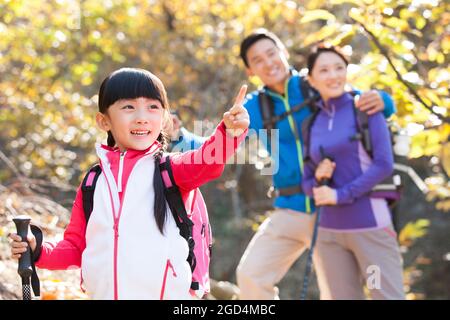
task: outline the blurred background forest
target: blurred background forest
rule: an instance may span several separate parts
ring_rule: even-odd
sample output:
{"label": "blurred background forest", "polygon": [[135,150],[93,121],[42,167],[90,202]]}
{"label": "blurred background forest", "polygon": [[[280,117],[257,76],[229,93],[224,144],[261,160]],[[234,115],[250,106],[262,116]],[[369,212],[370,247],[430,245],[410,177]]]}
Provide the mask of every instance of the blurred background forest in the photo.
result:
{"label": "blurred background forest", "polygon": [[[52,237],[60,237],[69,217],[76,189],[85,172],[96,160],[93,150],[94,143],[104,141],[105,137],[96,127],[94,116],[97,110],[97,94],[101,80],[114,69],[125,66],[146,68],[161,78],[167,89],[172,108],[178,110],[187,128],[193,130],[193,120],[206,120],[210,126],[218,122],[242,83],[249,82],[251,90],[261,84],[254,79],[247,79],[239,54],[240,41],[254,28],[265,27],[279,36],[289,50],[291,64],[301,71],[305,66],[305,56],[317,41],[324,40],[343,46],[351,56],[351,83],[361,89],[377,88],[388,91],[394,98],[398,111],[394,118],[411,136],[409,163],[427,184],[428,192],[424,195],[408,178],[404,197],[399,206],[401,228],[400,240],[404,259],[405,287],[408,299],[450,299],[450,184],[449,98],[450,2],[443,0],[333,0],[329,1],[239,0],[122,0],[50,0],[46,1],[0,0],[0,299],[18,299],[20,285],[15,262],[10,260],[7,233],[15,230],[11,220],[14,214],[29,214]],[[216,280],[235,282],[235,268],[248,242],[272,204],[265,194],[272,178],[259,173],[268,160],[265,153],[252,154],[253,164],[227,166],[222,177],[201,188],[209,209],[214,238],[211,276]],[[83,298],[78,289],[79,271],[51,272],[39,270],[45,299]],[[279,284],[281,299],[299,299],[305,262],[302,256]],[[319,298],[314,282],[310,297]]]}

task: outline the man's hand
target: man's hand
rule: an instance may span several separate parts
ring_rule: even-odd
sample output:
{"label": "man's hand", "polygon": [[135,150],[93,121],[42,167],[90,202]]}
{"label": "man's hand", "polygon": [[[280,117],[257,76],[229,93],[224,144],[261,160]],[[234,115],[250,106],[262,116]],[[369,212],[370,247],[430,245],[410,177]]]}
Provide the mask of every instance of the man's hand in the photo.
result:
{"label": "man's hand", "polygon": [[337,195],[336,190],[331,188],[327,186],[322,186],[317,188],[313,188],[313,194],[316,206],[331,205],[335,205],[337,202]]}
{"label": "man's hand", "polygon": [[384,110],[384,103],[382,98],[380,94],[377,90],[371,90],[369,91],[363,92],[360,96],[356,96],[355,99],[355,104],[356,108],[357,108],[364,112],[367,112],[368,116]]}
{"label": "man's hand", "polygon": [[243,106],[243,101],[244,101],[247,89],[247,85],[243,85],[240,90],[235,100],[234,104],[230,110],[224,113],[223,118],[225,125],[227,129],[227,133],[234,137],[239,136],[249,127],[250,121],[249,116],[247,110]]}

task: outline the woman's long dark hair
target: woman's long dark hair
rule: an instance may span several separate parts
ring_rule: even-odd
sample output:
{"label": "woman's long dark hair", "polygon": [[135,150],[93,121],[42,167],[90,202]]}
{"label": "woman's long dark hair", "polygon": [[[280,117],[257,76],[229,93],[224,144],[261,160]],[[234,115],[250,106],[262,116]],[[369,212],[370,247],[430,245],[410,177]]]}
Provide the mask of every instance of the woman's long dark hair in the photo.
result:
{"label": "woman's long dark hair", "polygon": [[[106,114],[109,107],[117,101],[124,99],[135,99],[141,97],[158,100],[161,104],[164,110],[164,121],[166,126],[171,124],[169,119],[170,109],[166,91],[163,84],[160,79],[150,72],[144,69],[128,68],[122,68],[111,73],[102,83],[99,92],[99,112]],[[164,193],[164,188],[160,173],[159,166],[157,164],[167,148],[169,140],[166,134],[162,130],[157,139],[161,146],[159,150],[155,152],[154,156],[155,160],[155,166],[153,183],[155,195],[154,201],[154,215],[159,230],[163,234],[167,211],[167,205]],[[112,147],[116,144],[112,134],[109,130],[107,142],[108,146]]]}

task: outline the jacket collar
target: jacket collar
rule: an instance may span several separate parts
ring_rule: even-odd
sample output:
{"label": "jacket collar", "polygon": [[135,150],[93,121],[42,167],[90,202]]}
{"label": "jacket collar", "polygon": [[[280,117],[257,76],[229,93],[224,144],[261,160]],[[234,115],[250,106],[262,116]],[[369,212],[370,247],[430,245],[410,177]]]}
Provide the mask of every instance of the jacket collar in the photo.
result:
{"label": "jacket collar", "polygon": [[330,98],[325,105],[325,101],[321,100],[319,101],[318,106],[322,109],[327,109],[329,110],[333,108],[338,108],[343,105],[345,105],[349,102],[354,100],[354,98],[352,94],[348,92],[344,92],[341,96],[333,98]]}
{"label": "jacket collar", "polygon": [[[118,147],[112,147],[102,144],[96,144],[96,152],[101,161],[105,163],[110,163],[120,158],[121,152]],[[144,150],[140,150],[128,149],[125,154],[125,159],[132,159],[137,157],[141,157],[147,155],[151,155],[160,149],[161,145],[157,140],[151,146]]]}

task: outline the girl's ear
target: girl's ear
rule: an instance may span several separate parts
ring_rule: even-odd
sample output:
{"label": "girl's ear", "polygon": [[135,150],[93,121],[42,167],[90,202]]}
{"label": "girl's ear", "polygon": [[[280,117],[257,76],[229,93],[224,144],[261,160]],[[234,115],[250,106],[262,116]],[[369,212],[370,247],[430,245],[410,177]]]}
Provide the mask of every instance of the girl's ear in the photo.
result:
{"label": "girl's ear", "polygon": [[98,127],[104,131],[108,132],[111,128],[108,117],[104,114],[100,112],[97,112],[96,116],[96,120]]}

